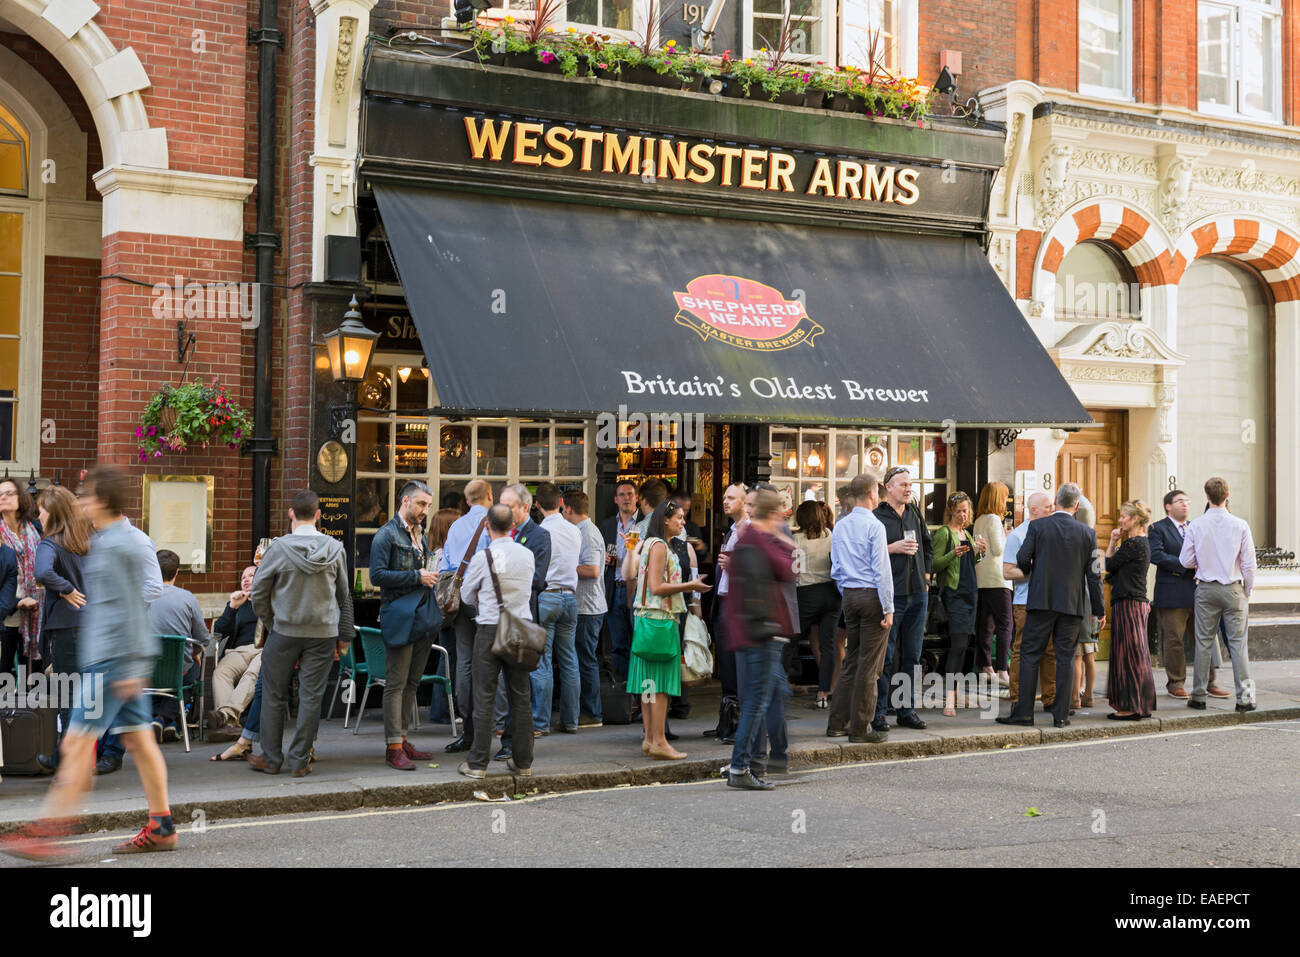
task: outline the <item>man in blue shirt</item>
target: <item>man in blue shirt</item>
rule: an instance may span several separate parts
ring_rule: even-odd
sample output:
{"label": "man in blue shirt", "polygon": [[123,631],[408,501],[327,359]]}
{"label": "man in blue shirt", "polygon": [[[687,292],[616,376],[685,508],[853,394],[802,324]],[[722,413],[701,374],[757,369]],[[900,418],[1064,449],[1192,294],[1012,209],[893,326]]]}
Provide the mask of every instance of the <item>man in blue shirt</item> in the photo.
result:
{"label": "man in blue shirt", "polygon": [[[1003,577],[1014,583],[1013,608],[1014,635],[1009,666],[1009,698],[1013,703],[1018,701],[1020,645],[1027,614],[1028,578],[1016,564],[1019,551],[1031,521],[1051,514],[1053,507],[1051,496],[1041,491],[1030,494],[1026,501],[1027,516],[1007,537],[1003,554]],[[1046,648],[1040,673],[1044,708],[1049,711],[1054,701],[1055,685],[1055,661],[1050,640]]]}
{"label": "man in blue shirt", "polygon": [[851,742],[884,742],[888,732],[872,729],[878,693],[877,681],[882,673],[894,609],[893,582],[885,527],[873,513],[878,504],[881,475],[872,468],[850,481],[850,493],[856,507],[835,525],[832,535],[831,576],[840,589],[847,634],[846,652],[828,717],[828,737],[848,736]]}
{"label": "man in blue shirt", "polygon": [[[463,560],[467,563],[477,551],[487,547],[488,535],[483,527],[488,509],[493,503],[493,492],[489,482],[475,478],[466,485],[464,495],[471,508],[449,526],[438,574],[439,581],[456,576]],[[454,631],[455,677],[454,691],[458,715],[462,722],[462,735],[446,746],[445,751],[452,753],[471,750],[474,738],[472,682],[471,675],[477,608],[462,602],[456,614],[444,619],[444,625]],[[474,543],[476,533],[480,538]]]}

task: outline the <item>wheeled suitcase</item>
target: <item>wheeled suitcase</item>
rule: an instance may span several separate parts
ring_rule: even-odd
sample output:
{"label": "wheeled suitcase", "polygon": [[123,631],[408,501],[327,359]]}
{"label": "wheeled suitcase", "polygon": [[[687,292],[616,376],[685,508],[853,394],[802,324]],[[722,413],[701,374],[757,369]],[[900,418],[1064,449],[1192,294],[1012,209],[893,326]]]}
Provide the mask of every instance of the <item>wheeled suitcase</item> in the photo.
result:
{"label": "wheeled suitcase", "polygon": [[57,748],[57,710],[49,707],[21,707],[0,710],[0,774],[25,775],[37,775],[45,773],[38,760],[38,754],[54,755]]}

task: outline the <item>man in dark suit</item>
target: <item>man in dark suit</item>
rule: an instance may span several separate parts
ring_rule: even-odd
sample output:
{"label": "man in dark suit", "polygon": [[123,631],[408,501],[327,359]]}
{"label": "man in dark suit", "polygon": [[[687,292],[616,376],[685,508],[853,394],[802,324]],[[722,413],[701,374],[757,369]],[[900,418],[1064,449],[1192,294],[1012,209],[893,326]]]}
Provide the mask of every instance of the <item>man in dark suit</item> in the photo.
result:
{"label": "man in dark suit", "polygon": [[[1104,626],[1104,610],[1095,531],[1073,518],[1080,505],[1081,489],[1071,482],[1058,487],[1055,513],[1029,524],[1016,564],[1029,580],[1026,621],[1022,639],[1019,688],[1032,689],[1037,686],[1039,663],[1049,639],[1055,650],[1057,690],[1072,687],[1075,646],[1089,611]],[[1022,694],[1008,717],[997,717],[998,723],[1033,726],[1033,694]],[[1054,727],[1068,726],[1069,695],[1057,693],[1054,705]]]}
{"label": "man in dark suit", "polygon": [[[499,503],[510,508],[513,522],[511,537],[514,542],[525,547],[534,555],[535,563],[530,602],[530,613],[534,622],[540,621],[538,602],[539,595],[545,589],[551,554],[551,542],[549,533],[533,520],[530,515],[534,498],[524,485],[517,483],[505,487],[500,494]],[[498,690],[497,709],[498,724],[503,724],[505,730],[502,739],[502,747],[494,757],[498,761],[512,757],[511,716],[503,698],[504,684]]]}
{"label": "man in dark suit", "polygon": [[625,681],[628,669],[632,631],[632,621],[626,586],[621,576],[622,563],[625,553],[623,538],[640,517],[637,505],[637,487],[632,481],[622,481],[617,484],[614,499],[618,511],[603,521],[599,528],[607,548],[614,546],[616,556],[607,559],[604,578],[608,611],[605,622],[607,630],[607,652],[615,681]]}
{"label": "man in dark suit", "polygon": [[[1184,637],[1194,639],[1195,570],[1184,568],[1179,559],[1190,514],[1190,499],[1182,490],[1172,490],[1163,497],[1166,518],[1153,523],[1148,530],[1148,536],[1152,563],[1157,569],[1152,607],[1157,610],[1162,638],[1161,658],[1166,671],[1167,694],[1185,700],[1189,697],[1184,687],[1186,672]],[[1222,662],[1217,640],[1212,647],[1213,652],[1207,694],[1212,697],[1227,698],[1231,694],[1215,684],[1215,670]]]}

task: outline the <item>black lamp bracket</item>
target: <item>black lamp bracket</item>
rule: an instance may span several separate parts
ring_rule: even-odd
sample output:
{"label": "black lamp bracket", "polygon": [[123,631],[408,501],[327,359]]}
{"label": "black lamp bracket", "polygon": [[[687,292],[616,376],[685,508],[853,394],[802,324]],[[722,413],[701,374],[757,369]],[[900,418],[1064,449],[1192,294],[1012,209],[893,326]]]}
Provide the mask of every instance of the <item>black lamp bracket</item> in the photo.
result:
{"label": "black lamp bracket", "polygon": [[196,335],[191,332],[187,332],[185,328],[185,321],[177,321],[177,336],[176,340],[177,354],[177,362],[183,366],[187,365],[187,358],[196,347]]}

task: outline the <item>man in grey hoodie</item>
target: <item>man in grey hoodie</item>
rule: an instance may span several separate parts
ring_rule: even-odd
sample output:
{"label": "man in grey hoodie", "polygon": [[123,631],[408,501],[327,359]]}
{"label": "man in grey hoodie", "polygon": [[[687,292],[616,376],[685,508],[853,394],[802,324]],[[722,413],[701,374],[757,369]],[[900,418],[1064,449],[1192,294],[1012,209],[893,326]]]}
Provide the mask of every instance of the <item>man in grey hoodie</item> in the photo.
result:
{"label": "man in grey hoodie", "polygon": [[262,754],[248,756],[250,766],[265,773],[278,774],[285,759],[282,740],[290,686],[295,666],[299,667],[299,703],[297,725],[287,756],[294,777],[310,774],[309,755],[317,732],[322,702],[337,643],[345,650],[355,637],[352,603],[343,545],[315,528],[320,516],[318,495],[309,489],[295,493],[289,515],[292,532],[274,540],[265,551],[252,584],[251,600],[255,612],[265,625],[268,635],[262,657],[263,705],[261,734]]}

